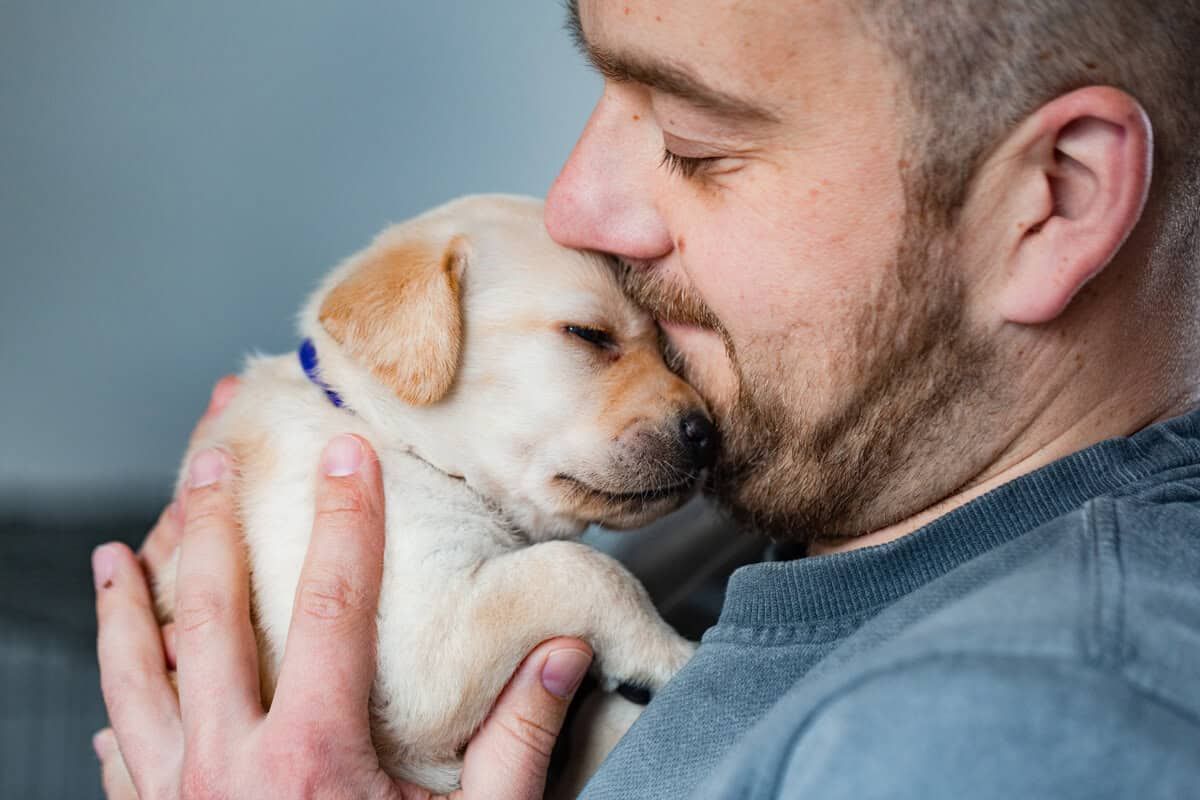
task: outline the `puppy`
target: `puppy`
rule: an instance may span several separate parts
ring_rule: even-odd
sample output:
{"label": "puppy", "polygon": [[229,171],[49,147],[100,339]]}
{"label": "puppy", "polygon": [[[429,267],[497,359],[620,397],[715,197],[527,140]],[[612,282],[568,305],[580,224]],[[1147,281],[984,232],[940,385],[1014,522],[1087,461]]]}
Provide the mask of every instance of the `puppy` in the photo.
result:
{"label": "puppy", "polygon": [[[378,620],[378,671],[372,694],[372,734],[387,772],[442,794],[458,787],[463,749],[523,657],[541,641],[560,634],[582,638],[595,649],[594,670],[609,689],[626,682],[657,690],[687,661],[694,648],[662,621],[637,580],[614,560],[573,540],[592,522],[623,529],[644,524],[683,504],[716,454],[716,432],[697,393],[664,366],[653,321],[627,299],[601,257],[558,247],[545,233],[540,201],[506,196],[465,197],[383,232],[369,247],[336,268],[300,315],[305,346],[295,355],[251,359],[237,397],[197,448],[220,446],[232,453],[239,468],[236,489],[250,565],[264,698],[269,703],[279,671],[296,587],[311,530],[318,455],[331,436],[348,431],[370,440],[382,464],[388,525]],[[174,599],[173,568],[155,586],[161,612],[169,620]]]}

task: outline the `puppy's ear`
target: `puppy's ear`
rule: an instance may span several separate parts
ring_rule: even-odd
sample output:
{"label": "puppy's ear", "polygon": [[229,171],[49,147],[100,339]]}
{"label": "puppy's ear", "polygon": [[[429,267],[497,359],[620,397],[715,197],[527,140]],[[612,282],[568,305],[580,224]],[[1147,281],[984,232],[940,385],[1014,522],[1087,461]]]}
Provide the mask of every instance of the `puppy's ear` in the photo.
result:
{"label": "puppy's ear", "polygon": [[461,280],[466,261],[466,241],[457,236],[444,247],[425,241],[378,242],[365,252],[356,268],[325,297],[319,312],[320,323],[351,357],[366,365],[379,380],[392,388],[401,399],[416,406],[436,403],[448,393],[456,373],[462,342]]}

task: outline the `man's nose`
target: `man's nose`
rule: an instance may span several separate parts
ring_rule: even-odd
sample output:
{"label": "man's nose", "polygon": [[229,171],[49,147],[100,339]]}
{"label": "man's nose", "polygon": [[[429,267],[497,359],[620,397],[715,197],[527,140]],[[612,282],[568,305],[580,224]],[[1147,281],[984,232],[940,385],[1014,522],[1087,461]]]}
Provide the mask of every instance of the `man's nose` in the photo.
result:
{"label": "man's nose", "polygon": [[656,146],[651,122],[637,120],[606,93],[599,102],[567,161],[548,193],[545,205],[545,224],[552,238],[563,246],[605,252],[632,260],[653,260],[671,251],[673,239],[656,207],[653,169],[657,169],[655,146],[661,149],[661,133]]}

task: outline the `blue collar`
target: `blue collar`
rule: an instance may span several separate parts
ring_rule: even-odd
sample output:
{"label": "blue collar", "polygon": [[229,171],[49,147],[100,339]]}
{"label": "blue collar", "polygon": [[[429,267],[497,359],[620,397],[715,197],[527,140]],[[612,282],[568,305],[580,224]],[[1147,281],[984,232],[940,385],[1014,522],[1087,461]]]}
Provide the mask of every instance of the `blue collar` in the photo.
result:
{"label": "blue collar", "polygon": [[332,404],[338,408],[345,408],[344,402],[339,394],[321,379],[319,372],[319,363],[315,346],[311,339],[305,338],[301,344],[298,353],[300,363],[305,374],[311,382],[321,389]]}

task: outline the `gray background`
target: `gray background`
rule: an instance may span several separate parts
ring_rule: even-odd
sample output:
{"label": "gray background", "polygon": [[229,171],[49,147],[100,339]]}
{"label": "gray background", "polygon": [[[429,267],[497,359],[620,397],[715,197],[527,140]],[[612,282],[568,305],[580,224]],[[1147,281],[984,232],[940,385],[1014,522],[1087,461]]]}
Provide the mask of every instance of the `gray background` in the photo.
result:
{"label": "gray background", "polygon": [[202,2],[0,0],[0,529],[0,798],[98,797],[100,791],[89,736],[103,724],[93,652],[94,623],[87,560],[93,544],[112,538],[139,541],[169,488],[186,437],[216,377],[236,369],[248,351],[283,351],[295,346],[292,317],[318,277],[384,225],[462,193],[490,191],[544,194],[601,89],[571,48],[557,1],[225,0]]}
{"label": "gray background", "polygon": [[186,3],[123,0],[101,3],[0,0],[0,452],[0,509],[25,508],[75,515],[161,496],[212,382],[252,350],[281,351],[295,346],[292,317],[319,276],[387,224],[462,193],[499,191],[544,195],[601,89],[571,47],[557,0],[480,0],[304,2],[226,0]]}

